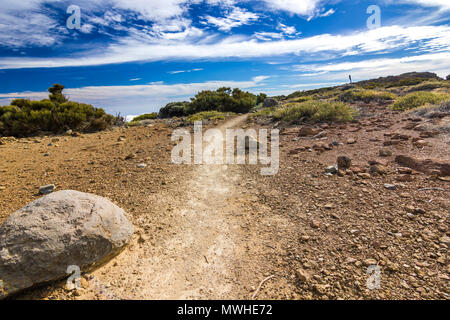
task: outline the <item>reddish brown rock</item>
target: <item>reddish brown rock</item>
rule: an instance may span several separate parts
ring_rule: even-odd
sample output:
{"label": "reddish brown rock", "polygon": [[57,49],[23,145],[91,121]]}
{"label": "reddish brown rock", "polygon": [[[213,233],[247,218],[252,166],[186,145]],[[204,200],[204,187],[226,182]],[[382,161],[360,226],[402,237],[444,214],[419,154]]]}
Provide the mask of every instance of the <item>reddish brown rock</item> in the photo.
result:
{"label": "reddish brown rock", "polygon": [[370,169],[370,173],[372,174],[376,174],[383,175],[387,174],[388,170],[385,166],[378,164],[374,164],[376,165],[371,165]]}
{"label": "reddish brown rock", "polygon": [[302,126],[304,127],[300,128],[298,135],[301,137],[314,136],[318,134],[322,131],[321,129],[313,128],[314,127]]}
{"label": "reddish brown rock", "polygon": [[450,176],[450,162],[448,161],[432,159],[419,159],[404,155],[400,155],[395,158],[395,162],[401,166],[410,168],[415,170],[421,172],[428,174],[442,176]]}

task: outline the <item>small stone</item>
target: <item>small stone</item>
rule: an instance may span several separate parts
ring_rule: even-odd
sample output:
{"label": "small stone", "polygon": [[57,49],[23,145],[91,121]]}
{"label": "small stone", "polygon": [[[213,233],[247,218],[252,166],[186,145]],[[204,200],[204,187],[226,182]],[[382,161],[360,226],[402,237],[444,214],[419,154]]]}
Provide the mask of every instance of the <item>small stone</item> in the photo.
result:
{"label": "small stone", "polygon": [[387,149],[384,148],[379,150],[379,155],[382,157],[387,157],[392,156],[392,151],[391,151]]}
{"label": "small stone", "polygon": [[309,282],[311,277],[309,273],[303,269],[302,268],[298,268],[296,272],[297,279],[302,282]]}
{"label": "small stone", "polygon": [[345,260],[345,263],[350,264],[354,264],[357,260],[355,258],[349,257]]}
{"label": "small stone", "polygon": [[310,223],[311,227],[316,229],[320,227],[320,222],[317,220],[312,219]]}
{"label": "small stone", "polygon": [[374,259],[367,259],[365,260],[364,261],[364,265],[366,266],[377,265],[377,261]]}
{"label": "small stone", "polygon": [[326,209],[330,210],[334,208],[334,205],[329,203],[330,204],[327,204],[323,207]]}
{"label": "small stone", "polygon": [[306,126],[302,126],[304,127],[300,128],[299,133],[298,133],[300,137],[314,136],[320,133],[321,131],[321,129],[318,129]]}
{"label": "small stone", "polygon": [[408,193],[400,193],[399,197],[400,196],[402,198],[409,198],[410,194]]}
{"label": "small stone", "polygon": [[300,240],[303,242],[307,242],[310,238],[310,236],[306,235],[304,235],[300,237]]}
{"label": "small stone", "polygon": [[44,195],[49,194],[53,192],[55,188],[55,185],[54,184],[50,184],[50,185],[41,186],[39,189],[39,194],[40,194]]}
{"label": "small stone", "polygon": [[425,214],[425,210],[424,210],[421,208],[415,208],[414,210],[414,214]]}
{"label": "small stone", "polygon": [[443,236],[439,239],[441,243],[446,244],[444,245],[450,246],[450,237],[449,237],[445,235]]}
{"label": "small stone", "polygon": [[325,285],[315,284],[314,287],[313,287],[316,292],[322,295],[324,295],[326,292],[326,287]]}
{"label": "small stone", "polygon": [[370,179],[371,177],[372,176],[368,173],[359,173],[358,176],[363,179]]}
{"label": "small stone", "polygon": [[345,170],[350,168],[352,162],[350,158],[346,156],[339,156],[337,159],[337,165],[339,170]]}
{"label": "small stone", "polygon": [[338,173],[338,170],[336,166],[330,166],[326,168],[325,173],[327,174],[331,174],[333,175]]}
{"label": "small stone", "polygon": [[428,145],[428,142],[424,140],[420,140],[416,141],[413,143],[415,147],[416,146],[418,148],[422,148]]}
{"label": "small stone", "polygon": [[406,212],[410,213],[414,213],[415,208],[413,207],[415,206],[408,205],[406,206],[405,207]]}
{"label": "small stone", "polygon": [[388,189],[389,190],[396,190],[397,186],[396,188],[396,185],[392,184],[384,184],[384,188]]}
{"label": "small stone", "polygon": [[384,166],[380,164],[375,164],[370,167],[370,173],[375,174],[383,175],[387,174],[388,169]]}
{"label": "small stone", "polygon": [[354,144],[358,141],[355,140],[357,139],[351,138],[347,140],[346,143],[349,144]]}
{"label": "small stone", "polygon": [[139,163],[141,164],[138,164],[138,168],[143,168],[147,167],[147,164],[143,163]]}
{"label": "small stone", "polygon": [[412,169],[405,167],[398,167],[397,170],[398,173],[401,174],[412,174]]}

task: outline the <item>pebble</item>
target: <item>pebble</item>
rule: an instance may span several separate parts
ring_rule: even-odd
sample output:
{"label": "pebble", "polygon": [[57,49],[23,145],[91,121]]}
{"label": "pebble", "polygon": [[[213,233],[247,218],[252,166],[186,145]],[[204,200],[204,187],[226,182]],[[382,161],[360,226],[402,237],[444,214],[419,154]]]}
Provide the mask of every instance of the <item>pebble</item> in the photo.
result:
{"label": "pebble", "polygon": [[338,170],[336,166],[329,166],[325,171],[326,174],[331,174],[333,175],[338,173]]}
{"label": "pebble", "polygon": [[379,151],[379,155],[382,157],[387,157],[392,156],[392,151],[391,151],[387,149],[380,149]]}
{"label": "pebble", "polygon": [[309,282],[311,277],[310,274],[303,269],[299,268],[296,273],[297,279],[302,282]]}
{"label": "pebble", "polygon": [[55,185],[54,184],[50,184],[50,185],[41,186],[39,189],[39,194],[43,194],[44,195],[49,194],[53,192],[55,188]]}
{"label": "pebble", "polygon": [[337,164],[339,169],[341,170],[349,169],[351,167],[352,161],[349,157],[345,156],[339,156],[337,159]]}
{"label": "pebble", "polygon": [[138,164],[138,168],[143,168],[147,167],[147,164],[143,163],[139,163],[141,164]]}
{"label": "pebble", "polygon": [[397,189],[396,185],[392,184],[384,184],[384,188],[388,189],[389,190],[395,190]]}
{"label": "pebble", "polygon": [[377,261],[374,259],[367,259],[365,260],[364,261],[364,265],[366,266],[377,265]]}

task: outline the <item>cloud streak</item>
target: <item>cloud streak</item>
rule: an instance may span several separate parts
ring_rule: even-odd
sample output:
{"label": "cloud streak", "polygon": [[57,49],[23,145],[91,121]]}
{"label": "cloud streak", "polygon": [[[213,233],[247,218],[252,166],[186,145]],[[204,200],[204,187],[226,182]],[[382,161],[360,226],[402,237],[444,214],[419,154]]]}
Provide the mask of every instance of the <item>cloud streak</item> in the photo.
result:
{"label": "cloud streak", "polygon": [[143,61],[159,61],[171,59],[195,59],[238,58],[251,58],[281,56],[290,54],[301,55],[306,55],[322,53],[331,53],[336,57],[351,55],[393,51],[401,48],[440,51],[449,50],[450,36],[450,26],[430,26],[410,27],[392,26],[345,35],[338,35],[324,34],[300,39],[271,41],[265,42],[231,37],[220,42],[208,44],[196,44],[180,42],[146,44],[131,38],[121,40],[120,44],[114,44],[101,53],[94,52],[86,53],[82,56],[71,58],[34,58],[22,57],[5,58],[0,61],[0,69],[33,68],[64,67],[73,66],[88,66]]}

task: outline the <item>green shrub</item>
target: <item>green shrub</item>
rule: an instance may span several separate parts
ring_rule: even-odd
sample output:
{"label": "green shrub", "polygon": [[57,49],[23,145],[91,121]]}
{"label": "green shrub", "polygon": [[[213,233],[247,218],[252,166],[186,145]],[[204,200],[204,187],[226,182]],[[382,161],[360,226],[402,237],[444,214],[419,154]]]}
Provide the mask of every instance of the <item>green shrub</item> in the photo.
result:
{"label": "green shrub", "polygon": [[228,116],[232,115],[234,114],[229,112],[227,113],[216,111],[204,111],[192,115],[187,118],[188,122],[192,123],[196,121],[209,120],[223,120]]}
{"label": "green shrub", "polygon": [[286,97],[286,100],[290,100],[296,98],[308,96],[313,96],[317,98],[328,97],[335,95],[339,91],[334,87],[327,87],[323,88],[315,89],[303,91],[297,91],[291,94]]}
{"label": "green shrub", "polygon": [[411,93],[399,98],[393,103],[392,108],[395,110],[407,110],[417,108],[423,106],[427,104],[437,104],[444,101],[444,100],[448,99],[448,95],[442,94],[437,94],[430,92],[426,92],[421,91],[417,92]]}
{"label": "green shrub", "polygon": [[145,114],[139,116],[134,118],[132,121],[137,121],[148,120],[152,120],[157,119],[158,115],[158,113],[154,112],[153,113]]}
{"label": "green shrub", "polygon": [[258,117],[259,116],[265,117],[272,116],[274,112],[279,108],[277,107],[269,107],[265,108],[262,108],[258,110],[254,113],[254,116]]}
{"label": "green shrub", "polygon": [[160,109],[159,115],[161,118],[182,117],[187,115],[187,106],[190,102],[172,102],[174,103],[169,103],[164,107]]}
{"label": "green shrub", "polygon": [[63,92],[57,90],[50,94],[54,95],[53,100],[48,100],[34,101],[22,99],[17,99],[11,102],[10,106],[0,107],[0,121],[2,124],[0,128],[0,135],[15,136],[28,136],[37,134],[41,132],[49,132],[60,133],[69,129],[84,132],[90,132],[104,130],[112,126],[117,121],[114,116],[106,114],[104,110],[99,108],[95,108],[91,105],[64,100],[61,96]]}
{"label": "green shrub", "polygon": [[430,79],[428,78],[416,77],[412,77],[410,78],[406,78],[396,81],[385,84],[385,88],[390,88],[406,86],[412,86],[417,85],[425,81],[427,81]]}
{"label": "green shrub", "polygon": [[257,100],[256,104],[259,105],[263,103],[267,97],[267,94],[263,93],[261,93],[257,96]]}
{"label": "green shrub", "polygon": [[358,89],[351,89],[353,90],[348,90],[343,93],[339,96],[339,100],[346,102],[355,102],[362,101],[366,103],[375,102],[382,102],[395,99],[396,95],[392,93],[388,92],[380,92],[372,90]]}
{"label": "green shrub", "polygon": [[450,88],[450,84],[443,81],[427,81],[420,84],[414,86],[409,89],[408,92],[424,91],[437,89],[440,88]]}
{"label": "green shrub", "polygon": [[292,103],[288,104],[284,107],[278,109],[272,114],[275,119],[290,123],[313,122],[330,121],[343,122],[353,120],[358,115],[357,111],[348,105],[342,102],[328,102],[313,100],[312,100],[301,103]]}
{"label": "green shrub", "polygon": [[223,112],[246,113],[256,106],[257,100],[256,96],[248,92],[244,92],[237,88],[233,89],[224,87],[214,91],[201,91],[195,96],[187,107],[188,114],[193,114],[204,111],[211,111],[213,110]]}
{"label": "green shrub", "polygon": [[313,100],[313,96],[301,96],[303,97],[299,97],[292,99],[292,102],[295,102],[299,103],[311,100]]}

